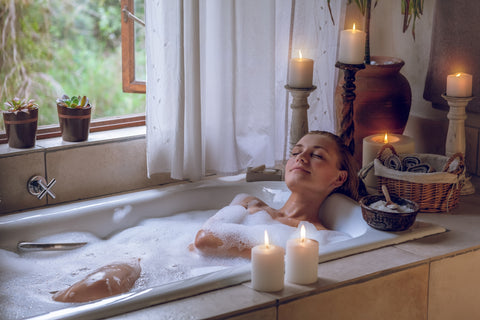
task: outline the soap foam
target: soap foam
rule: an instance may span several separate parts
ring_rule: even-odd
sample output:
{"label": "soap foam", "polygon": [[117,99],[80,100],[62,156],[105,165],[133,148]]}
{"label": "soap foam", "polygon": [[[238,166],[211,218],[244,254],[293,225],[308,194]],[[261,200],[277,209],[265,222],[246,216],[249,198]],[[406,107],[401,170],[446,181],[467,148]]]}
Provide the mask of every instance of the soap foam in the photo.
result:
{"label": "soap foam", "polygon": [[305,221],[301,223],[298,228],[286,225],[274,219],[264,210],[251,214],[243,206],[237,205],[232,205],[222,209],[210,219],[202,228],[207,230],[223,241],[223,248],[235,247],[242,249],[264,243],[264,230],[268,232],[269,239],[271,244],[277,245],[285,248],[288,239],[295,238],[300,238],[300,226],[303,225],[306,227],[306,233],[307,237],[318,241],[320,245],[346,240],[351,238],[342,232],[327,230],[317,230],[313,224]]}
{"label": "soap foam", "polygon": [[[131,290],[140,290],[226,268],[246,264],[248,260],[239,258],[206,257],[188,249],[193,242],[197,231],[202,228],[209,228],[220,235],[232,232],[235,236],[233,240],[240,240],[251,246],[263,243],[264,229],[268,231],[271,243],[285,247],[286,241],[297,234],[297,229],[280,223],[272,219],[266,211],[249,214],[242,206],[230,206],[220,210],[194,211],[161,218],[148,219],[133,227],[124,230],[104,240],[86,232],[63,233],[37,239],[36,242],[89,242],[83,247],[69,251],[55,251],[27,252],[19,254],[0,249],[0,313],[3,319],[19,319],[44,313],[74,305],[69,303],[63,303],[52,300],[52,294],[68,287],[104,265],[119,262],[127,262],[133,259],[140,259],[142,274]],[[306,223],[307,235],[323,244],[332,241],[346,240],[348,236],[335,231],[318,231],[312,224]],[[204,224],[212,216],[208,223]]]}

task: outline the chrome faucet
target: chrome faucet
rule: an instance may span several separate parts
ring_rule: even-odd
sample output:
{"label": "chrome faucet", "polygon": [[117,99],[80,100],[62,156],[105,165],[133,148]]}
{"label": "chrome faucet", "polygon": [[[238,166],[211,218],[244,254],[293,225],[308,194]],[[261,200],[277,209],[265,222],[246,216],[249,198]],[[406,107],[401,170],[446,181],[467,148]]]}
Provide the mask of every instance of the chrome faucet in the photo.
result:
{"label": "chrome faucet", "polygon": [[29,179],[29,180],[27,184],[27,188],[30,194],[36,196],[39,200],[43,198],[47,193],[54,199],[56,197],[54,193],[50,190],[56,182],[56,180],[54,177],[47,185],[47,182],[45,178],[41,176],[34,176]]}

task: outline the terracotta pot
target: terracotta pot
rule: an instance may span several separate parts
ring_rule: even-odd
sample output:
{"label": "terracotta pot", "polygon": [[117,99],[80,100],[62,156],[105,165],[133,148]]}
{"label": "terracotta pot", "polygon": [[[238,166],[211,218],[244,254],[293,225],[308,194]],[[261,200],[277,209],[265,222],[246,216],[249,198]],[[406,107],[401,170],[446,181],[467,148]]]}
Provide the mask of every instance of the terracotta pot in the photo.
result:
{"label": "terracotta pot", "polygon": [[[362,156],[363,138],[373,134],[382,133],[391,133],[402,134],[406,126],[408,119],[411,106],[411,89],[407,79],[400,73],[400,69],[404,66],[404,61],[397,58],[377,56],[373,56],[371,60],[377,63],[374,65],[366,65],[366,68],[356,73],[355,90],[356,97],[353,106],[355,153],[355,157],[360,165],[362,162]],[[336,90],[335,99],[337,114],[341,114],[341,110],[343,106],[342,94],[344,81],[342,76]]]}
{"label": "terracotta pot", "polygon": [[88,139],[90,125],[91,115],[91,107],[85,108],[70,108],[58,105],[57,104],[57,109],[58,113],[60,126],[63,140],[71,142],[77,142],[84,141]]}
{"label": "terracotta pot", "polygon": [[9,146],[13,148],[30,148],[35,146],[37,126],[38,120],[38,109],[33,109],[26,112],[16,112],[3,111],[3,117]]}

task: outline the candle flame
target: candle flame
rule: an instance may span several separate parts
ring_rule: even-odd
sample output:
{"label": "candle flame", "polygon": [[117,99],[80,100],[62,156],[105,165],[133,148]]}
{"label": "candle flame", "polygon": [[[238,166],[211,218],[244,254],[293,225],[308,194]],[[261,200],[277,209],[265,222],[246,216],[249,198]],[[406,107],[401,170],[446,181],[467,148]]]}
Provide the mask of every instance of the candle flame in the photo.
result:
{"label": "candle flame", "polygon": [[269,239],[268,234],[266,229],[264,232],[264,236],[265,246],[268,250],[270,244],[269,241]]}
{"label": "candle flame", "polygon": [[387,133],[385,133],[384,138],[384,143],[387,144],[389,142]]}
{"label": "candle flame", "polygon": [[300,233],[301,235],[301,242],[304,243],[306,238],[306,230],[304,225],[302,224]]}
{"label": "candle flame", "polygon": [[456,76],[456,77],[460,77],[461,75],[461,73],[457,73]]}
{"label": "candle flame", "polygon": [[299,50],[299,58],[302,59],[303,58],[301,50]]}
{"label": "candle flame", "polygon": [[353,30],[356,30],[355,26],[355,22],[353,25]]}

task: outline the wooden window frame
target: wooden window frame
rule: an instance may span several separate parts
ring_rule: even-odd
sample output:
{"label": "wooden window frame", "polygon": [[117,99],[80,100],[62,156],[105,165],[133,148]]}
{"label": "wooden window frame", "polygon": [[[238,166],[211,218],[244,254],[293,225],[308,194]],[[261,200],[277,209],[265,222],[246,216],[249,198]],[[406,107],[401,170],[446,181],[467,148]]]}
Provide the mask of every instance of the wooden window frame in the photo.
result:
{"label": "wooden window frame", "polygon": [[123,91],[130,93],[146,93],[146,81],[141,81],[136,79],[135,68],[135,35],[134,20],[128,17],[128,13],[124,11],[127,10],[134,15],[134,0],[121,0],[122,14],[121,34],[122,46],[122,77]]}
{"label": "wooden window frame", "polygon": [[[128,18],[126,22],[123,15],[125,14],[122,10],[122,26],[121,30],[122,48],[122,73],[123,91],[130,93],[146,93],[146,85],[145,81],[139,81],[135,80],[135,75],[134,20]],[[92,120],[90,127],[90,132],[96,132],[145,125],[145,114],[134,114],[132,115],[120,116],[100,119],[96,120]],[[39,127],[37,131],[37,140],[62,136],[59,124],[54,125],[47,125]],[[121,0],[121,8],[127,8],[130,12],[134,13],[134,0]],[[6,132],[0,132],[0,144],[5,144],[9,141],[6,136]]]}

